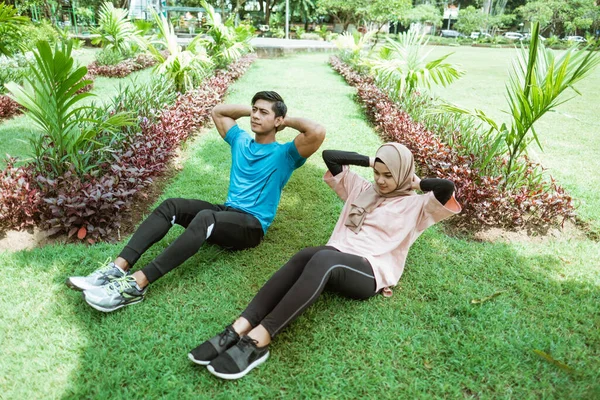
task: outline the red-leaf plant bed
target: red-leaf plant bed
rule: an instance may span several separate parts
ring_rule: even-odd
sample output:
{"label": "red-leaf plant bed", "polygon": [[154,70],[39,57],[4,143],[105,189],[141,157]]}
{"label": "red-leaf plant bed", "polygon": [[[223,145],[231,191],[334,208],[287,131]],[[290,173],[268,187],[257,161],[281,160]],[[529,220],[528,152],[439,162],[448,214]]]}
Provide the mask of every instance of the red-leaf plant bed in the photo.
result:
{"label": "red-leaf plant bed", "polygon": [[6,95],[0,95],[0,120],[11,118],[16,115],[22,114],[22,107],[12,99]]}
{"label": "red-leaf plant bed", "polygon": [[476,155],[472,154],[467,157],[459,155],[456,151],[440,141],[433,132],[428,131],[420,124],[414,121],[391,100],[388,95],[376,86],[373,79],[356,71],[337,57],[331,57],[330,62],[333,69],[342,75],[349,84],[357,88],[357,96],[368,117],[384,140],[400,142],[408,147],[412,152],[423,176],[446,178],[452,180],[456,186],[456,195],[464,210],[456,222],[463,225],[478,226],[482,225],[508,227],[512,228],[525,226],[542,228],[562,223],[566,220],[574,217],[574,209],[571,197],[553,180],[545,184],[533,184],[529,187],[522,187],[510,190],[502,189],[501,177],[482,176],[478,170],[473,167]]}
{"label": "red-leaf plant bed", "polygon": [[124,60],[115,65],[108,65],[102,66],[97,64],[95,61],[88,65],[88,72],[92,74],[107,77],[111,77],[122,78],[127,76],[133,72],[147,68],[156,64],[157,62],[153,56],[146,54],[140,54],[135,57],[136,58]]}
{"label": "red-leaf plant bed", "polygon": [[[41,176],[32,178],[31,167],[9,168],[0,177],[0,226],[16,228],[38,224],[52,234],[67,233],[71,238],[80,237],[92,244],[100,239],[112,241],[116,239],[125,213],[131,208],[135,195],[148,189],[154,179],[162,174],[180,145],[209,120],[212,108],[222,101],[228,87],[246,71],[256,57],[250,55],[229,66],[226,71],[220,71],[204,81],[201,87],[180,96],[174,104],[163,112],[156,123],[141,122],[142,132],[132,136],[120,151],[114,153],[114,162],[110,165],[104,165],[102,175],[80,177],[70,171],[55,179],[47,179]],[[29,210],[22,216],[10,217],[19,203]],[[22,183],[16,187],[11,183],[20,179]]]}

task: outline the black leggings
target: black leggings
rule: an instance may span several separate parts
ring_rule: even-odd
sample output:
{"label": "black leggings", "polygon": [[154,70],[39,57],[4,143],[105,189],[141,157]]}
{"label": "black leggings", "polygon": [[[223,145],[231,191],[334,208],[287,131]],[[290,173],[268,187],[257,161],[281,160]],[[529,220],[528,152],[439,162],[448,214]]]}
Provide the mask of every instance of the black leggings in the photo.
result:
{"label": "black leggings", "polygon": [[254,247],[260,243],[264,234],[260,221],[252,215],[233,208],[222,205],[215,205],[204,201],[176,198],[172,198],[164,201],[140,226],[119,256],[126,260],[132,267],[144,252],[152,245],[163,238],[174,224],[181,225],[187,229],[155,259],[141,270],[150,282],[153,282],[181,264],[196,253],[205,241],[227,248],[238,250]]}
{"label": "black leggings", "polygon": [[297,317],[316,300],[325,288],[351,298],[363,300],[375,295],[376,283],[370,263],[365,258],[341,252],[332,247],[326,246],[304,248],[295,255],[266,282],[241,315],[254,327],[261,324],[269,333],[273,337]]}

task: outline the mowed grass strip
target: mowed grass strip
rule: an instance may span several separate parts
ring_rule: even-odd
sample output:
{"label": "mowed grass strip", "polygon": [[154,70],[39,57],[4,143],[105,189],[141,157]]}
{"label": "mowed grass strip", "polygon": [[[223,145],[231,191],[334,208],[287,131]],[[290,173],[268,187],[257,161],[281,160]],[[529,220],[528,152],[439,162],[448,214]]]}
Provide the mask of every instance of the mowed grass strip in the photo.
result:
{"label": "mowed grass strip", "polygon": [[[376,297],[359,303],[328,293],[273,341],[270,360],[240,381],[221,381],[187,359],[187,352],[234,320],[269,276],[302,247],[325,244],[343,205],[321,180],[325,167],[318,153],[295,173],[286,187],[275,221],[260,247],[240,252],[223,251],[216,246],[206,246],[180,267],[152,285],[144,302],[106,315],[87,307],[79,293],[67,289],[63,281],[72,274],[87,274],[107,258],[116,256],[124,244],[65,245],[1,255],[0,313],[0,383],[3,398],[219,398],[349,398],[597,398],[600,393],[600,315],[600,251],[597,244],[588,240],[564,239],[533,240],[521,243],[480,243],[447,236],[441,226],[427,230],[411,249],[403,278],[391,298]],[[232,88],[227,103],[247,103],[257,90],[278,90],[289,105],[290,115],[310,117],[326,125],[329,134],[322,149],[345,149],[373,155],[380,142],[353,99],[354,91],[326,65],[326,55],[310,54],[272,60],[258,60]],[[225,200],[229,174],[229,148],[212,128],[187,146],[185,166],[161,197],[195,197],[218,203]],[[150,249],[139,262],[139,268],[151,260],[182,231],[175,227],[166,238]],[[573,369],[568,372],[534,353],[540,350]],[[296,133],[288,129],[280,133],[280,140],[291,140]],[[502,292],[481,305],[471,303]],[[369,178],[369,169],[355,168]]]}

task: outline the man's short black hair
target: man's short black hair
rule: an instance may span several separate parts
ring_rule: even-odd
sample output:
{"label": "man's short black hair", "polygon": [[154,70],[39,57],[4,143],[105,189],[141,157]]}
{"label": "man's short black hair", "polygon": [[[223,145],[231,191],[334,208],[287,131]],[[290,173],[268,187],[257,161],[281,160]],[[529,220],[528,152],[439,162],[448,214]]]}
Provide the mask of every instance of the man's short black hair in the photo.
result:
{"label": "man's short black hair", "polygon": [[256,93],[252,99],[251,104],[253,105],[259,100],[264,100],[272,103],[272,111],[274,111],[276,117],[285,117],[287,111],[287,107],[284,102],[283,98],[277,93],[273,91],[262,91]]}

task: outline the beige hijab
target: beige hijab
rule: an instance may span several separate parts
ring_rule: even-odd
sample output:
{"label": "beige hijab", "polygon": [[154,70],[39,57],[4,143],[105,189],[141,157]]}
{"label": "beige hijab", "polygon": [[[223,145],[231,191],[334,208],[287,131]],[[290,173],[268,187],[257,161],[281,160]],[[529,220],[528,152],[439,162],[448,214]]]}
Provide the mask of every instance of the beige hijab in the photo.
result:
{"label": "beige hijab", "polygon": [[344,224],[356,234],[361,230],[366,214],[371,212],[376,208],[387,198],[393,197],[414,195],[411,184],[414,173],[414,161],[413,156],[409,149],[398,143],[386,143],[379,148],[376,155],[387,167],[390,171],[397,186],[395,190],[386,194],[381,193],[377,184],[373,184],[365,191],[360,194],[351,204],[350,212]]}

